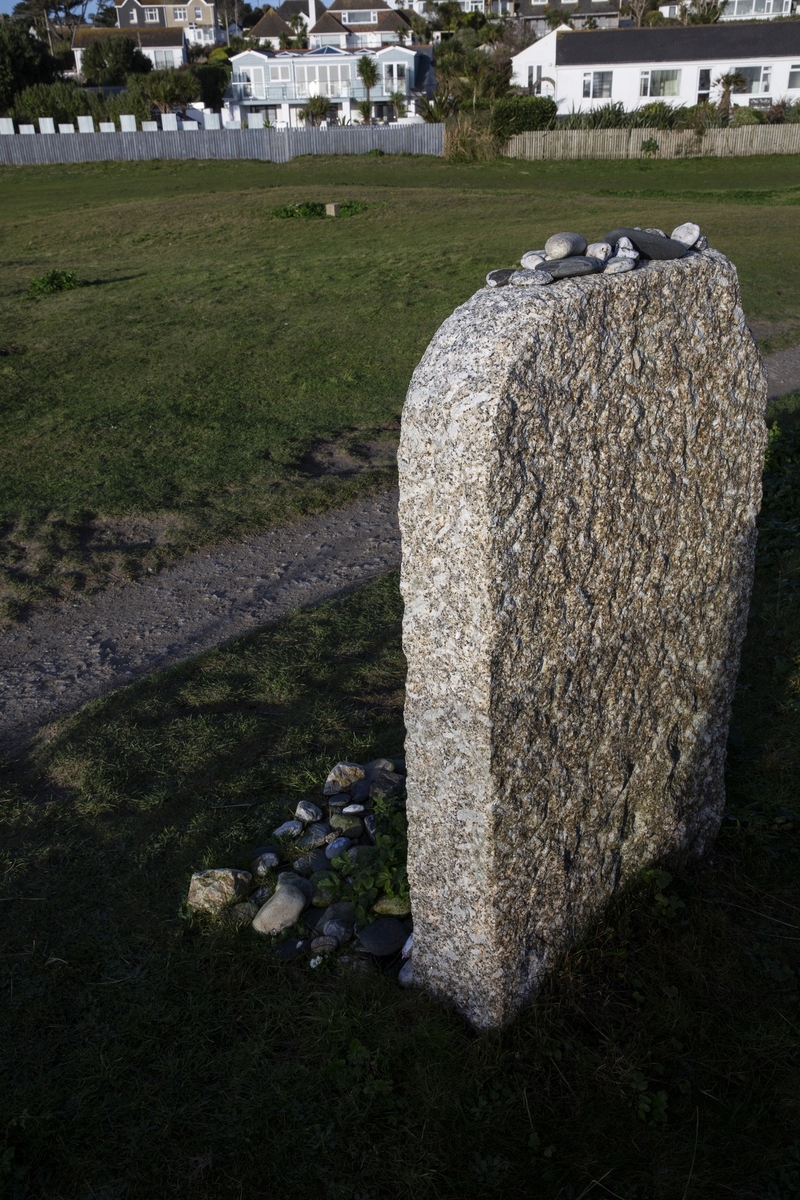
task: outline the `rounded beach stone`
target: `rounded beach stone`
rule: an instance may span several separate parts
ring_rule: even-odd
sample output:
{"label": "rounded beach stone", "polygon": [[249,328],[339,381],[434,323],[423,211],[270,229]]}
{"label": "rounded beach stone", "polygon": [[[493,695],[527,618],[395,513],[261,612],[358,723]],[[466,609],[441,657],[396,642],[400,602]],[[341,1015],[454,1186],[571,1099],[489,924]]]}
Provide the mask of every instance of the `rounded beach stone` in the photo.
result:
{"label": "rounded beach stone", "polygon": [[700,236],[700,227],[695,223],[687,221],[677,227],[672,231],[671,238],[682,243],[690,248],[694,246]]}
{"label": "rounded beach stone", "polygon": [[252,877],[250,873],[242,870],[224,868],[207,870],[192,875],[186,905],[187,909],[194,912],[216,913],[233,901],[246,895],[252,885]]}
{"label": "rounded beach stone", "polygon": [[643,232],[655,235],[661,237],[667,237],[666,233],[662,230],[658,228],[645,228]]}
{"label": "rounded beach stone", "polygon": [[346,837],[339,837],[327,845],[325,852],[327,860],[331,860],[347,852],[350,848],[352,844],[351,840]]}
{"label": "rounded beach stone", "polygon": [[398,983],[405,988],[413,986],[413,971],[411,959],[407,959],[398,974]]}
{"label": "rounded beach stone", "polygon": [[257,932],[269,935],[290,927],[298,921],[306,907],[306,897],[296,886],[280,887],[259,911],[252,923],[253,927]]}
{"label": "rounded beach stone", "polygon": [[688,251],[689,247],[677,240],[664,237],[630,227],[620,227],[607,234],[604,239],[614,247],[624,238],[631,243],[632,247],[648,258],[659,260],[666,260],[684,257]]}
{"label": "rounded beach stone", "polygon": [[486,285],[492,288],[505,286],[508,284],[513,273],[513,269],[497,269],[489,272],[486,276]]}
{"label": "rounded beach stone", "polygon": [[332,829],[337,831],[340,836],[348,837],[355,841],[363,832],[363,825],[361,820],[358,816],[348,814],[343,812],[332,817],[331,822]]}
{"label": "rounded beach stone", "polygon": [[393,917],[383,916],[364,927],[358,934],[358,939],[361,946],[365,951],[378,957],[383,957],[396,953],[402,949],[407,937],[406,930],[399,920]]}
{"label": "rounded beach stone", "polygon": [[399,897],[389,896],[383,896],[373,905],[373,910],[376,914],[381,915],[400,917],[408,915],[411,911],[410,897],[403,899]]}
{"label": "rounded beach stone", "polygon": [[512,286],[523,286],[540,287],[552,283],[553,277],[550,273],[539,269],[534,270],[520,270],[513,273],[510,282]]}
{"label": "rounded beach stone", "polygon": [[375,772],[371,780],[369,795],[371,799],[387,799],[397,796],[404,786],[404,779],[387,767],[379,767]]}
{"label": "rounded beach stone", "polygon": [[584,254],[587,247],[587,239],[580,234],[569,232],[563,232],[550,236],[545,245],[546,257],[547,261],[564,259],[570,256]]}
{"label": "rounded beach stone", "polygon": [[314,890],[310,880],[299,875],[293,872],[286,871],[279,874],[276,885],[276,891],[286,887],[294,887],[302,893],[308,902],[310,902]]}
{"label": "rounded beach stone", "polygon": [[585,275],[596,272],[604,265],[597,259],[584,256],[574,256],[567,259],[547,263],[547,272],[554,280]]}
{"label": "rounded beach stone", "polygon": [[523,254],[521,258],[521,264],[523,268],[533,270],[546,260],[546,251],[542,249],[529,251]]}
{"label": "rounded beach stone", "polygon": [[299,839],[297,843],[298,847],[307,850],[314,850],[324,846],[332,830],[331,826],[326,822],[315,822],[309,828],[305,835]]}
{"label": "rounded beach stone", "polygon": [[586,250],[586,256],[596,259],[601,262],[605,262],[610,256],[612,252],[612,248],[610,244],[606,242],[597,242],[589,245]]}
{"label": "rounded beach stone", "polygon": [[322,810],[315,804],[309,801],[304,800],[299,802],[295,811],[295,817],[305,823],[322,821],[323,816]]}
{"label": "rounded beach stone", "polygon": [[303,822],[295,819],[287,821],[274,830],[272,836],[277,838],[290,837],[298,837],[303,831]]}
{"label": "rounded beach stone", "polygon": [[365,810],[364,805],[359,803],[354,803],[346,806],[342,811],[343,814],[349,816],[363,814]]}
{"label": "rounded beach stone", "polygon": [[349,791],[353,783],[364,778],[365,773],[361,765],[352,763],[340,762],[330,771],[323,788],[323,794],[328,797]]}
{"label": "rounded beach stone", "polygon": [[332,954],[338,949],[339,943],[336,937],[327,935],[323,935],[315,938],[311,942],[310,949],[313,954]]}
{"label": "rounded beach stone", "polygon": [[634,269],[636,265],[636,260],[629,257],[621,256],[610,259],[606,264],[604,269],[604,273],[611,274],[625,273]]}
{"label": "rounded beach stone", "polygon": [[707,237],[701,235],[694,244],[692,248],[696,251],[702,251],[707,250],[709,245]]}
{"label": "rounded beach stone", "polygon": [[250,869],[254,878],[260,881],[268,877],[272,870],[280,865],[280,859],[278,855],[270,850],[260,855],[250,863]]}

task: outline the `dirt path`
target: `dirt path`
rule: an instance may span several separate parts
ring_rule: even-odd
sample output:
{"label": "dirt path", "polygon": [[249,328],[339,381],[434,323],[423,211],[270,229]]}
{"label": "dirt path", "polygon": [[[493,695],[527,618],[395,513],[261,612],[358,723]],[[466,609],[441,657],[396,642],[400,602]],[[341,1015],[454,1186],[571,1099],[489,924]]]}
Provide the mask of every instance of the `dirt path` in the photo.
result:
{"label": "dirt path", "polygon": [[151,578],[91,596],[55,610],[44,610],[0,638],[0,745],[7,749],[21,744],[41,725],[87,701],[155,669],[171,665],[251,629],[275,621],[296,607],[316,603],[388,571],[399,563],[400,541],[397,520],[397,491],[392,492],[255,536],[243,542],[195,555]]}
{"label": "dirt path", "polygon": [[[397,521],[397,492],[393,492],[253,537],[240,544],[195,555],[156,576],[84,599],[56,610],[44,610],[0,639],[0,747],[20,746],[41,725],[114,688],[124,685],[145,673],[175,663],[248,630],[276,620],[298,606],[316,603],[391,569],[399,563],[400,543]],[[767,357],[770,397],[800,388],[800,345]]]}

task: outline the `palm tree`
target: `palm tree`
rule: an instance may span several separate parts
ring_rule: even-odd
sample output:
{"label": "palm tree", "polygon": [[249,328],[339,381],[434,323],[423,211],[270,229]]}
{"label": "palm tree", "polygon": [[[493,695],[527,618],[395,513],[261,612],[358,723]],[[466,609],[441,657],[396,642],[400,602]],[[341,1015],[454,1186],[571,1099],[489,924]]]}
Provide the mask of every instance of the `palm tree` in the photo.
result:
{"label": "palm tree", "polygon": [[721,94],[718,104],[719,113],[727,124],[730,120],[732,103],[731,98],[732,91],[739,93],[745,90],[747,82],[744,76],[739,71],[732,71],[718,77],[714,82],[714,86],[721,89]]}
{"label": "palm tree", "polygon": [[407,101],[406,94],[401,91],[395,91],[390,94],[390,100],[394,107],[397,120],[407,115]]}
{"label": "palm tree", "polygon": [[299,110],[299,115],[303,121],[313,126],[318,126],[327,116],[331,105],[331,101],[327,96],[321,95],[309,97],[305,106]]}
{"label": "palm tree", "polygon": [[371,90],[379,83],[379,74],[378,67],[374,60],[368,55],[362,55],[357,62],[357,73],[366,91],[366,114],[364,118],[365,123],[369,124],[371,120],[371,104],[370,100]]}

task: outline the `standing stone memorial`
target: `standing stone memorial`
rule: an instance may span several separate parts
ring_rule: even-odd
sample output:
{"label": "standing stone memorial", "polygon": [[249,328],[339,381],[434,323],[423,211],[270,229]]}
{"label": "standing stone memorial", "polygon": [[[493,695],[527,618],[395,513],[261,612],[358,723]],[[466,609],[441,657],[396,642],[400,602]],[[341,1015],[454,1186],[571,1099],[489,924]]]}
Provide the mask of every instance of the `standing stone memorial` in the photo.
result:
{"label": "standing stone memorial", "polygon": [[[532,997],[546,973],[619,889],[650,864],[703,854],[717,833],[724,802],[723,768],[729,715],[749,605],[764,446],[766,385],[759,353],[743,316],[735,268],[723,255],[708,249],[676,259],[549,282],[549,286],[496,286],[481,289],[443,323],[414,374],[405,405],[399,458],[405,650],[409,667],[406,703],[410,878],[414,921],[413,981],[450,1002],[478,1027],[499,1027]],[[504,285],[511,271],[494,273]]]}

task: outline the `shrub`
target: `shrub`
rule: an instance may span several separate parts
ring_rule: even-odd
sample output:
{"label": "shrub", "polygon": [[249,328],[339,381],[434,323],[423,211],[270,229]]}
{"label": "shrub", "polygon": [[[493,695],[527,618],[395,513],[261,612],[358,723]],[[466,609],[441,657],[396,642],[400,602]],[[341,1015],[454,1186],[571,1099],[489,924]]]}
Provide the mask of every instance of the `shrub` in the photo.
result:
{"label": "shrub", "polygon": [[83,286],[83,282],[74,271],[52,270],[43,276],[33,280],[30,285],[30,292],[34,295],[39,296],[52,294],[77,288]]}
{"label": "shrub", "polygon": [[152,66],[151,60],[139,49],[131,37],[120,35],[97,41],[90,42],[83,54],[81,72],[86,83],[93,86],[104,86],[123,85],[130,74],[141,74],[148,73]]}
{"label": "shrub", "polygon": [[757,110],[748,107],[738,106],[735,109],[733,118],[731,122],[732,127],[741,127],[764,124],[766,120],[765,115]]}
{"label": "shrub", "polygon": [[74,123],[79,115],[90,115],[97,121],[104,118],[104,108],[102,98],[95,93],[89,93],[73,82],[59,82],[50,84],[39,83],[24,89],[14,100],[13,115],[17,122],[33,124],[39,117],[50,117],[57,123]]}
{"label": "shrub", "polygon": [[491,130],[495,137],[505,141],[515,134],[531,130],[546,129],[554,123],[557,113],[557,106],[552,99],[540,96],[513,96],[496,101],[492,110]]}
{"label": "shrub", "polygon": [[194,67],[193,71],[198,81],[200,90],[200,98],[203,104],[213,110],[219,110],[222,104],[222,98],[227,87],[232,72],[227,60],[211,62]]}
{"label": "shrub", "polygon": [[460,113],[445,125],[444,158],[453,161],[472,162],[493,160],[499,156],[502,143],[492,130],[491,123],[479,117]]}
{"label": "shrub", "polygon": [[56,64],[46,50],[44,43],[30,34],[27,27],[28,22],[0,18],[0,113],[4,113],[10,109],[17,94],[36,84],[47,84],[55,78]]}
{"label": "shrub", "polygon": [[[271,212],[270,217],[283,219],[287,218],[318,219],[327,217],[325,203],[306,201],[297,203],[282,205]],[[339,203],[339,216],[351,216],[364,211],[369,207],[366,203],[356,200],[351,200]]]}

